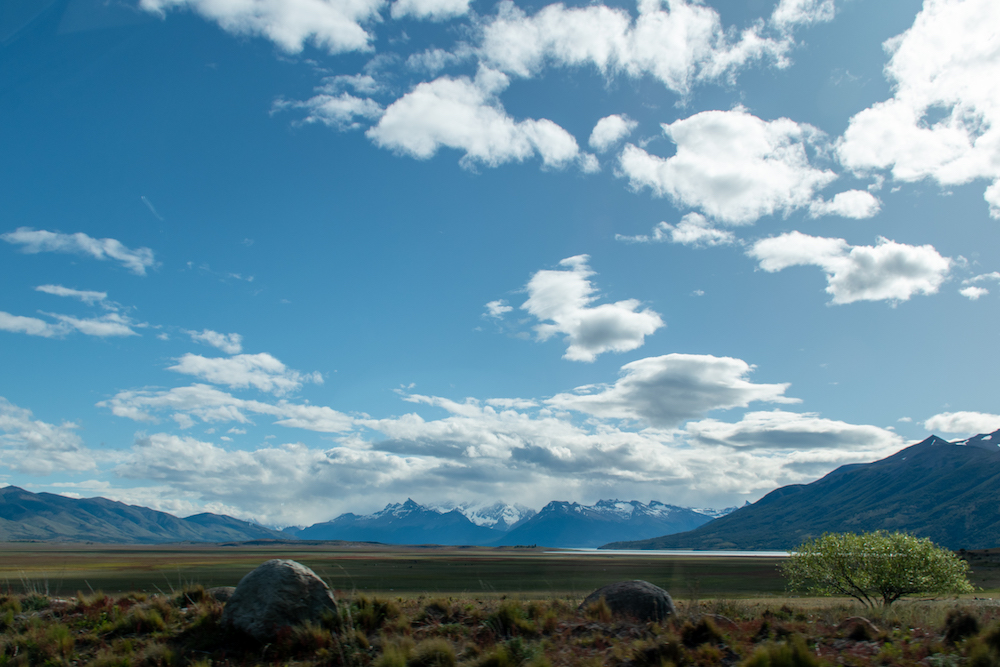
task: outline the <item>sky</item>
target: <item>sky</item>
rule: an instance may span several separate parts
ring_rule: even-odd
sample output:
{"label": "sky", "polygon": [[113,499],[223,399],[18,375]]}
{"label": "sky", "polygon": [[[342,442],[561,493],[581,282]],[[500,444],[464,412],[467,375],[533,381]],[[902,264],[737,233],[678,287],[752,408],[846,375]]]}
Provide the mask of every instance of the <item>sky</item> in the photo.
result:
{"label": "sky", "polygon": [[186,516],[208,510],[276,526],[306,525],[412,498],[423,504],[503,501],[538,508],[552,500],[634,499],[716,509],[756,500],[781,485],[811,482],[842,464],[873,461],[934,434],[951,440],[1000,428],[997,397],[1000,270],[1000,4],[993,0],[566,0],[7,0],[0,16],[0,484],[79,497],[102,496]]}

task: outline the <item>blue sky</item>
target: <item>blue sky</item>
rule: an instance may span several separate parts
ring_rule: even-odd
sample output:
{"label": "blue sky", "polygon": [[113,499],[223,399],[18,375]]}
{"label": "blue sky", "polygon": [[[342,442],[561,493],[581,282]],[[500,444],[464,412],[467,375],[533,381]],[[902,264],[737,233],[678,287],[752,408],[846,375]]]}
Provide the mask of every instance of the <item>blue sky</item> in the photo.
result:
{"label": "blue sky", "polygon": [[808,482],[845,463],[876,460],[932,433],[951,438],[1000,428],[996,401],[1000,196],[1000,9],[993,0],[648,0],[601,3],[442,0],[14,0],[0,22],[0,483],[79,496],[99,495],[186,515],[209,509],[280,526],[312,523],[410,498],[426,503],[503,500],[538,507],[550,500],[653,499],[683,505],[721,507],[754,500],[780,485]]}

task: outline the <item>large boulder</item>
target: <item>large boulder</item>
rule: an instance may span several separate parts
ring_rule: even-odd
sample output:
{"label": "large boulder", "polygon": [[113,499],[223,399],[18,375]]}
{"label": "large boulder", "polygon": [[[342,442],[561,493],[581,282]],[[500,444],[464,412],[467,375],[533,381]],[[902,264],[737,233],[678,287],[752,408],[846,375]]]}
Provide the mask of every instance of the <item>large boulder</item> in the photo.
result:
{"label": "large boulder", "polygon": [[221,621],[223,625],[233,627],[261,641],[266,641],[274,638],[280,628],[304,624],[308,621],[318,622],[327,610],[336,610],[336,601],[328,586],[309,568],[293,560],[274,559],[266,562],[243,577],[225,606]]}
{"label": "large boulder", "polygon": [[675,614],[676,610],[671,597],[667,591],[646,581],[634,580],[613,583],[594,591],[582,603],[580,608],[584,609],[604,598],[613,615],[631,617],[643,621],[661,621],[670,615]]}

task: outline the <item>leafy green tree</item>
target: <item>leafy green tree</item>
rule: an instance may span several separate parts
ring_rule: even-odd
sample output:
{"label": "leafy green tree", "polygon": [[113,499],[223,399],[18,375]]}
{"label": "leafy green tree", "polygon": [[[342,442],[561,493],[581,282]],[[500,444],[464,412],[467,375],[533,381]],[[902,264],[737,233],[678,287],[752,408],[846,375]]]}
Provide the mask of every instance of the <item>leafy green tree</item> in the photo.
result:
{"label": "leafy green tree", "polygon": [[890,605],[904,595],[925,594],[968,593],[974,590],[968,579],[968,564],[950,551],[936,545],[927,538],[920,538],[900,532],[875,531],[868,533],[826,533],[820,537],[804,541],[781,566],[790,588],[822,595],[840,595],[853,597],[869,607]]}

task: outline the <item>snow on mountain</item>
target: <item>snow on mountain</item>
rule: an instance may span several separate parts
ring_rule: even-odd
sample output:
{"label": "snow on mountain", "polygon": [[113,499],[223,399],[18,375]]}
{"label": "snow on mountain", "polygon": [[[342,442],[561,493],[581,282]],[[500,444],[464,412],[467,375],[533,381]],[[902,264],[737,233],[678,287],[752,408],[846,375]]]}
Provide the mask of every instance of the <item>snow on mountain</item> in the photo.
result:
{"label": "snow on mountain", "polygon": [[535,510],[516,503],[512,505],[499,501],[490,504],[472,501],[466,501],[458,504],[443,504],[429,507],[441,512],[457,510],[469,519],[474,524],[505,532],[536,514]]}

